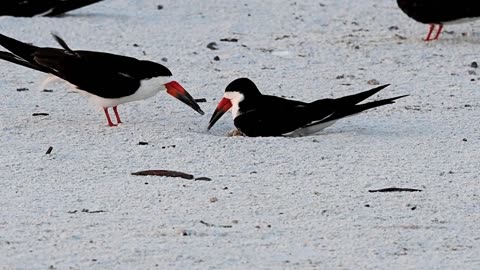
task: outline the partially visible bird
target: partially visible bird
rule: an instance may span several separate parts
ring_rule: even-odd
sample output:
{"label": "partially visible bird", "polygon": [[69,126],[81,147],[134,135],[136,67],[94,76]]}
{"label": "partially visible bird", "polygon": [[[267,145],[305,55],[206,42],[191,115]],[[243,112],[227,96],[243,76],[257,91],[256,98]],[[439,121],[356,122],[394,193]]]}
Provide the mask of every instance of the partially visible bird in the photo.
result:
{"label": "partially visible bird", "polygon": [[77,9],[99,2],[104,0],[2,0],[0,4],[0,16],[13,16],[22,17],[45,16],[57,16],[73,10]]}
{"label": "partially visible bird", "polygon": [[[428,24],[430,25],[429,31],[425,39],[425,41],[437,40],[439,37],[443,28],[444,24],[452,24],[475,20],[480,18],[480,1],[476,0],[454,0],[456,1],[448,0],[397,0],[397,4],[403,12],[411,18],[421,23]],[[433,37],[432,34],[437,26],[436,34]]]}
{"label": "partially visible bird", "polygon": [[0,51],[0,59],[53,75],[68,82],[74,86],[75,90],[89,97],[91,101],[99,106],[104,110],[109,126],[117,126],[111,120],[107,109],[112,107],[116,117],[117,124],[121,122],[117,109],[119,104],[145,99],[153,96],[161,91],[165,91],[186,104],[202,115],[205,114],[196,102],[184,88],[177,82],[170,79],[171,73],[169,69],[162,65],[154,62],[102,52],[74,50],[70,49],[64,41],[56,35],[52,35],[63,49],[53,48],[43,48],[24,43],[4,35],[0,34],[0,45],[11,52]]}
{"label": "partially visible bird", "polygon": [[327,127],[332,125],[339,119],[356,114],[369,109],[388,104],[394,103],[394,100],[407,96],[405,95],[359,104],[362,101],[373,95],[388,86],[388,84],[360,93],[335,99],[321,99],[309,103],[281,98],[279,97],[261,94],[256,85],[249,78],[240,78],[233,81],[227,86],[222,99],[216,108],[211,118],[208,128],[209,129],[219,120],[224,113],[231,109],[235,127],[242,133],[247,136],[285,136],[296,137],[310,135],[320,131]]}

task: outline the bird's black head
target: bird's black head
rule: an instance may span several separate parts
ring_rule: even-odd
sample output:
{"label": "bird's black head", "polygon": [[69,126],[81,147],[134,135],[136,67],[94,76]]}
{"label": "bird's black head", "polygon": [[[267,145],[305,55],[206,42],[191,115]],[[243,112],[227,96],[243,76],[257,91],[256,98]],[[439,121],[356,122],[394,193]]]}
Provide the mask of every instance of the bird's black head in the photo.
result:
{"label": "bird's black head", "polygon": [[254,83],[250,79],[246,78],[239,78],[231,82],[226,88],[224,95],[214,112],[210,121],[208,128],[209,129],[219,120],[224,113],[231,109],[232,109],[232,114],[234,118],[241,114],[246,110],[248,110],[253,107],[257,104],[258,97],[262,95]]}
{"label": "bird's black head", "polygon": [[238,78],[233,81],[226,87],[225,92],[225,93],[232,92],[237,92],[243,95],[244,98],[247,98],[251,96],[256,96],[261,95],[261,94],[254,82],[247,78]]}
{"label": "bird's black head", "polygon": [[141,61],[141,69],[139,65],[140,70],[137,70],[137,72],[141,72],[143,76],[141,77],[146,78],[163,77],[172,76],[172,74],[170,70],[166,67],[160,64],[150,61]]}

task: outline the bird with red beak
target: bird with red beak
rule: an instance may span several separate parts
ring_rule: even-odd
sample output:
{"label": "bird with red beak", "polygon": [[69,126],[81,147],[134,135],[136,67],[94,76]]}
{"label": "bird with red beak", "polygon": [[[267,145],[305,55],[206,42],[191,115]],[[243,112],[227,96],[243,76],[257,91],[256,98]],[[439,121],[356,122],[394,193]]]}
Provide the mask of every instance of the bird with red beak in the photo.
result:
{"label": "bird with red beak", "polygon": [[230,83],[226,88],[224,95],[215,110],[210,120],[208,129],[212,128],[215,123],[221,118],[224,113],[231,110],[235,127],[244,135],[253,137],[260,136],[283,136],[296,137],[310,135],[320,131],[327,127],[332,125],[338,120],[361,112],[370,109],[388,104],[392,104],[395,100],[407,96],[405,95],[358,104],[388,86],[384,85],[367,91],[361,92],[356,94],[335,99],[321,99],[309,103],[262,94],[251,80],[247,78],[239,78]]}
{"label": "bird with red beak", "polygon": [[[91,51],[73,50],[68,47],[65,41],[56,35],[53,36],[63,49],[34,46],[0,34],[0,44],[10,52],[0,51],[0,59],[53,75],[73,85],[75,91],[85,95],[94,103],[103,109],[107,119],[107,124],[112,127],[122,123],[117,108],[119,104],[141,100],[152,97],[161,91],[165,91],[169,94],[178,99],[202,115],[205,114],[189,93],[177,82],[171,79],[172,74],[169,69],[162,65],[151,61],[141,60],[135,58],[102,52]],[[113,123],[107,109],[112,107],[116,118],[116,123]]]}

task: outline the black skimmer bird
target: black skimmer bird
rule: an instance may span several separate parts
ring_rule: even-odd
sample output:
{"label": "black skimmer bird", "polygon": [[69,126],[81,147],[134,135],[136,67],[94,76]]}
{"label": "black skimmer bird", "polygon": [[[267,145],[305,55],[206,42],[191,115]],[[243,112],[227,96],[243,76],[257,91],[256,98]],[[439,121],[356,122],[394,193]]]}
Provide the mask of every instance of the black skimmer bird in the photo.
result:
{"label": "black skimmer bird", "polygon": [[65,13],[69,11],[77,9],[99,2],[104,0],[3,0],[0,4],[0,16],[13,16],[22,17],[45,16],[57,16]]}
{"label": "black skimmer bird", "polygon": [[389,85],[384,85],[367,91],[356,94],[335,99],[321,99],[308,103],[262,94],[251,80],[247,78],[239,78],[230,83],[226,88],[225,93],[215,110],[210,120],[208,130],[219,120],[224,113],[231,109],[235,125],[238,130],[245,135],[254,137],[259,136],[283,136],[296,137],[309,135],[317,132],[333,124],[339,119],[356,114],[369,109],[388,104],[394,103],[394,100],[407,96],[406,95],[359,104],[362,101],[373,95]]}
{"label": "black skimmer bird", "polygon": [[170,79],[171,73],[169,69],[162,65],[151,61],[141,60],[130,57],[101,52],[74,50],[70,49],[60,37],[53,35],[56,40],[63,48],[43,48],[30,45],[0,34],[0,45],[11,52],[0,51],[0,59],[4,60],[53,75],[68,82],[74,86],[75,90],[87,96],[104,110],[109,126],[116,126],[111,120],[107,109],[112,107],[118,123],[122,123],[116,107],[120,104],[145,99],[153,96],[163,90],[186,104],[202,115],[205,114],[188,92],[177,82]]}
{"label": "black skimmer bird", "polygon": [[[458,0],[454,1],[448,0],[397,0],[397,3],[401,10],[407,15],[418,22],[430,25],[429,31],[425,40],[426,41],[437,40],[439,37],[444,25],[476,20],[480,17],[480,1],[476,0]],[[432,35],[437,25],[436,35]]]}

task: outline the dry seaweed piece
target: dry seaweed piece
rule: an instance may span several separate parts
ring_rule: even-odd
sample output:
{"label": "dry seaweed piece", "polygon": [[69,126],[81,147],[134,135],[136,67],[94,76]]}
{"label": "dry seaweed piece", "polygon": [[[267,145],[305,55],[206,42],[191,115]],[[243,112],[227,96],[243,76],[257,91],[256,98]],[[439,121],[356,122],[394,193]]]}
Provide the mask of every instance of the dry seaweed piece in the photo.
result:
{"label": "dry seaweed piece", "polygon": [[238,39],[236,38],[223,38],[221,39],[220,40],[220,41],[225,42],[238,42]]}
{"label": "dry seaweed piece", "polygon": [[194,100],[197,101],[195,102],[200,103],[207,102],[206,98],[199,98]]}
{"label": "dry seaweed piece", "polygon": [[178,177],[190,180],[194,179],[193,175],[181,172],[168,170],[147,170],[143,171],[140,171],[132,173],[131,172],[132,175],[143,176],[157,176],[174,177]]}
{"label": "dry seaweed piece", "polygon": [[230,225],[217,225],[205,222],[206,221],[200,220],[199,222],[204,225],[208,227],[214,227],[227,228],[231,228],[234,226]]}
{"label": "dry seaweed piece", "polygon": [[107,211],[103,210],[96,210],[92,211],[88,209],[82,209],[81,212],[84,213],[88,213],[92,214],[99,213],[103,213]]}
{"label": "dry seaweed piece", "polygon": [[47,116],[50,114],[46,113],[33,113],[32,116]]}
{"label": "dry seaweed piece", "polygon": [[[103,213],[107,211],[103,210],[96,210],[92,211],[88,209],[82,209],[80,212],[83,213],[91,213],[89,214]],[[79,211],[78,210],[74,210],[72,211],[67,211],[68,214],[75,214],[79,212]]]}
{"label": "dry seaweed piece", "polygon": [[371,193],[378,192],[419,192],[423,191],[419,189],[407,188],[400,188],[393,187],[389,188],[385,188],[376,190],[369,190],[367,191]]}
{"label": "dry seaweed piece", "polygon": [[47,155],[51,154],[51,153],[53,149],[53,148],[51,145],[47,150],[45,154]]}
{"label": "dry seaweed piece", "polygon": [[212,181],[212,179],[207,177],[199,177],[194,179],[196,180],[194,181]]}
{"label": "dry seaweed piece", "polygon": [[211,49],[212,50],[218,50],[218,48],[216,42],[209,42],[211,43],[207,44],[207,48]]}

